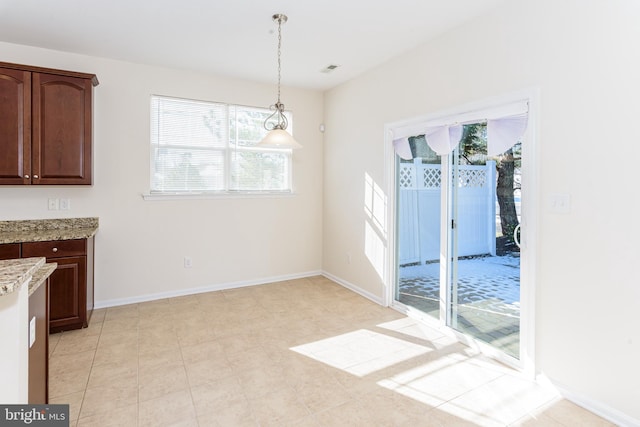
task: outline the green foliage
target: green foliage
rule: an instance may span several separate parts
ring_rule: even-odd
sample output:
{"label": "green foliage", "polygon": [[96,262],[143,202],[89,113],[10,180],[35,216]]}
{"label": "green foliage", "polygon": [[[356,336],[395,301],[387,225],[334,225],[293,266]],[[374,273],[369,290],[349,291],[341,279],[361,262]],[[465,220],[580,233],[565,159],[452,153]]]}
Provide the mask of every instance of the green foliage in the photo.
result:
{"label": "green foliage", "polygon": [[486,164],[487,158],[486,154],[487,150],[487,142],[486,123],[473,123],[475,124],[463,125],[463,132],[460,144],[460,155],[466,164],[473,165],[482,165]]}

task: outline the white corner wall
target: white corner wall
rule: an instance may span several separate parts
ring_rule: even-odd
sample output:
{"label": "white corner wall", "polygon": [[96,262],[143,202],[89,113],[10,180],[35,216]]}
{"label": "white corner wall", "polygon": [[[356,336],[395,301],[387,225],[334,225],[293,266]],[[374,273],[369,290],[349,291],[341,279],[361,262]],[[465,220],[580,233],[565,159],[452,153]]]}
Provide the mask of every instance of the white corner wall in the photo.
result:
{"label": "white corner wall", "polygon": [[[264,107],[274,103],[276,85],[255,83],[217,76],[91,57],[4,43],[0,43],[0,57],[2,61],[97,74],[100,84],[94,90],[94,185],[89,187],[73,186],[0,186],[0,220],[99,216],[100,227],[96,237],[95,298],[97,306],[120,304],[125,302],[188,293],[200,289],[243,285],[317,273],[321,270],[322,226],[322,136],[318,129],[323,113],[322,92],[283,87],[282,97],[293,113],[295,137],[305,146],[293,155],[294,197],[166,201],[144,201],[141,194],[149,191],[149,123],[150,95],[155,94]],[[51,197],[71,199],[71,211],[48,211],[46,200]],[[192,257],[193,267],[187,270],[183,267],[183,256]]]}
{"label": "white corner wall", "polygon": [[[29,395],[28,385],[29,369],[29,322],[29,280],[16,291],[0,296],[0,336],[4,342],[0,349],[0,359],[2,363],[0,367],[0,401],[4,404],[27,404]],[[18,328],[17,325],[24,325]]]}
{"label": "white corner wall", "polygon": [[[325,94],[324,271],[382,300],[385,284],[378,264],[392,246],[386,239],[386,230],[376,228],[366,207],[366,176],[384,190],[384,124],[427,114],[524,89],[540,89],[538,132],[538,205],[536,329],[537,369],[577,401],[627,426],[640,423],[637,387],[640,382],[640,321],[640,288],[635,266],[639,258],[640,224],[635,220],[640,142],[635,130],[640,112],[640,48],[640,3],[633,0],[543,0],[537,1],[515,0],[506,2],[492,11]],[[571,213],[564,215],[551,213],[546,205],[553,192],[571,195]]]}

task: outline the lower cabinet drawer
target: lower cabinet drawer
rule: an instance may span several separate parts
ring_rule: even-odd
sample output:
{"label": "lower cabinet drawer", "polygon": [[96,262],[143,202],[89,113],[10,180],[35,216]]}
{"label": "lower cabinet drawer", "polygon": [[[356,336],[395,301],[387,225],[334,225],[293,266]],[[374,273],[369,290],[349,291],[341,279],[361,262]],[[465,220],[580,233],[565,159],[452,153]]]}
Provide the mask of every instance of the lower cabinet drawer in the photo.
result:
{"label": "lower cabinet drawer", "polygon": [[21,257],[20,243],[11,243],[7,244],[0,244],[0,260],[16,259]]}
{"label": "lower cabinet drawer", "polygon": [[22,243],[22,257],[39,257],[54,258],[86,255],[86,239],[78,239],[74,240],[54,241],[34,242]]}

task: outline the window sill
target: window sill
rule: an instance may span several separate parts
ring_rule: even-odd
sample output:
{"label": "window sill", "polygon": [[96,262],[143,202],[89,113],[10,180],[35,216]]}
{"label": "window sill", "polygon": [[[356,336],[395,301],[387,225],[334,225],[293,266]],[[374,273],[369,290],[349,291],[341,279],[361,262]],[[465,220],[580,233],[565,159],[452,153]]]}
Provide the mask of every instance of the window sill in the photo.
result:
{"label": "window sill", "polygon": [[218,193],[143,193],[142,196],[145,201],[164,201],[187,200],[199,200],[222,199],[245,199],[268,198],[286,198],[295,197],[297,193],[289,192],[222,192]]}

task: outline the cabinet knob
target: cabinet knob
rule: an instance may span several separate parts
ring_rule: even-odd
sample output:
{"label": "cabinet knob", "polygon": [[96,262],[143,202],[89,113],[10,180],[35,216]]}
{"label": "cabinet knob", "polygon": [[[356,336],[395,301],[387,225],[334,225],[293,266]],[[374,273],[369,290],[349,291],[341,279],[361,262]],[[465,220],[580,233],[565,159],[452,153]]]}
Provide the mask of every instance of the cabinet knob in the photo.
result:
{"label": "cabinet knob", "polygon": [[33,177],[34,179],[38,179],[40,177],[38,175],[34,175]]}
{"label": "cabinet knob", "polygon": [[57,246],[56,248],[55,246],[52,250],[53,252],[57,252],[58,250]]}
{"label": "cabinet knob", "polygon": [[25,179],[29,179],[30,177],[31,176],[27,174],[26,176],[25,174]]}

